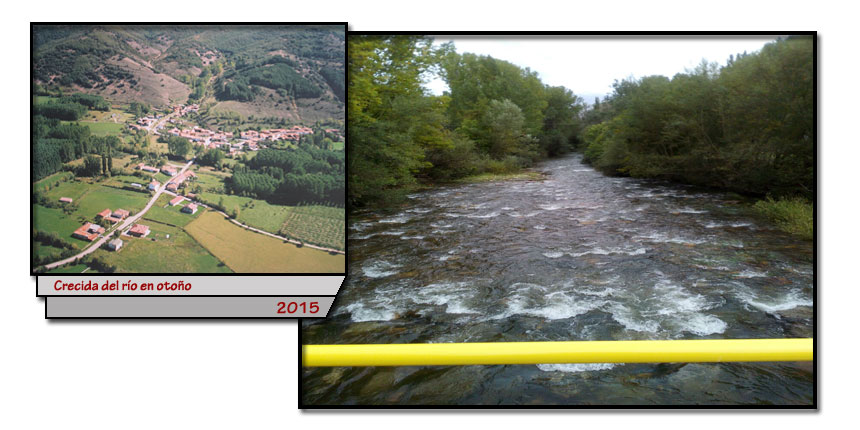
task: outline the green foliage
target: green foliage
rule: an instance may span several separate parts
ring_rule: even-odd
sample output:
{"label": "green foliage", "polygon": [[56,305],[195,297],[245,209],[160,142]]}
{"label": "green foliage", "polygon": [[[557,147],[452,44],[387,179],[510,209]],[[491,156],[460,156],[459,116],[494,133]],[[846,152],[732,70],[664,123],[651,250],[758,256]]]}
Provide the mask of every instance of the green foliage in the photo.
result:
{"label": "green foliage", "polygon": [[87,109],[84,105],[74,102],[60,99],[59,101],[53,101],[35,105],[34,109],[34,113],[48,118],[71,121],[75,121],[87,114]]}
{"label": "green foliage", "polygon": [[785,195],[798,194],[810,197],[814,194],[813,107],[813,67],[812,40],[807,37],[772,42],[755,54],[740,56],[721,69],[704,62],[693,70],[669,78],[658,76],[616,82],[614,94],[602,103],[600,116],[612,118],[587,129],[584,135],[586,160],[608,173],[660,178],[729,189],[747,193]]}
{"label": "green foliage", "polygon": [[88,155],[84,160],[83,166],[78,171],[79,176],[88,176],[93,177],[102,174],[103,170],[102,159],[94,155]]}
{"label": "green foliage", "polygon": [[138,102],[131,102],[129,106],[129,112],[131,113],[136,117],[141,117],[149,113],[151,110],[150,106],[144,103]]}
{"label": "green foliage", "polygon": [[102,96],[77,93],[63,98],[72,102],[80,104],[85,106],[92,110],[102,111],[106,112],[110,110],[110,105]]}
{"label": "green foliage", "polygon": [[808,240],[812,240],[814,236],[814,208],[812,203],[802,198],[787,198],[776,200],[769,197],[767,199],[758,201],[754,206],[755,210],[762,215],[774,222],[783,230],[790,233],[798,235]]}
{"label": "green foliage", "polygon": [[34,72],[36,80],[47,83],[56,80],[59,84],[67,86],[78,85],[84,88],[91,88],[117,80],[132,79],[133,75],[127,71],[106,61],[112,57],[126,53],[132,49],[114,35],[106,32],[98,27],[83,27],[73,28],[61,26],[36,26],[34,30],[34,39],[44,42],[34,51]]}
{"label": "green foliage", "polygon": [[224,159],[224,155],[223,151],[216,149],[208,149],[201,155],[197,158],[197,162],[202,165],[215,166],[219,166],[223,159]]}
{"label": "green foliage", "polygon": [[191,143],[188,139],[177,136],[171,136],[163,137],[162,135],[164,141],[167,143],[170,154],[177,157],[185,158],[187,154],[191,151],[192,147]]}
{"label": "green foliage", "polygon": [[218,100],[228,100],[251,101],[261,92],[257,87],[263,87],[276,90],[281,94],[296,98],[316,98],[322,96],[322,89],[318,86],[295,71],[292,62],[270,59],[258,65],[246,67],[235,72],[228,73],[218,80],[215,86],[217,89],[215,94]]}
{"label": "green foliage", "polygon": [[[545,86],[538,78],[536,73],[501,60],[469,54],[458,55],[449,44],[434,48],[430,39],[411,36],[350,36],[348,75],[349,91],[349,123],[347,144],[350,155],[350,202],[356,206],[395,199],[405,189],[423,181],[446,181],[486,172],[507,173],[519,170],[543,156],[555,156],[570,150],[576,144],[581,125],[579,115],[583,107],[581,100],[566,89]],[[421,83],[431,73],[441,73],[451,90],[442,96],[433,96],[425,93]]]}
{"label": "green foliage", "polygon": [[450,90],[451,99],[448,111],[451,123],[454,128],[462,127],[469,137],[483,145],[487,145],[487,127],[470,127],[468,121],[480,122],[492,100],[509,100],[520,108],[523,116],[523,132],[535,136],[540,134],[543,126],[544,112],[548,104],[545,93],[545,88],[535,72],[528,69],[523,69],[511,63],[486,56],[449,53],[442,62],[443,73]]}
{"label": "green foliage", "polygon": [[342,101],[345,101],[345,79],[343,70],[329,67],[325,67],[320,70],[321,77],[322,76],[331,88],[333,93]]}
{"label": "green foliage", "polygon": [[334,204],[342,204],[344,197],[344,154],[339,151],[331,151],[308,146],[302,146],[287,150],[263,149],[244,166],[235,166],[232,177],[226,181],[227,188],[235,194],[260,198],[280,204],[295,204],[301,202],[328,202]]}

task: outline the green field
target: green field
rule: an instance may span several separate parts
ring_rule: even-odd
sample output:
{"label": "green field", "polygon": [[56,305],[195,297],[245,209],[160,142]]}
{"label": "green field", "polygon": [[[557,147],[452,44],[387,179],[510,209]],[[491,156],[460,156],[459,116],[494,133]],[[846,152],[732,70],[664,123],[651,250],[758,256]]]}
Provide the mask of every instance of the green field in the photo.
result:
{"label": "green field", "polygon": [[121,209],[129,210],[133,214],[139,211],[144,207],[151,197],[148,193],[144,193],[119,189],[98,185],[93,185],[91,190],[78,201],[79,208],[75,214],[82,216],[88,219],[93,219],[98,213],[107,208],[112,210]]}
{"label": "green field", "polygon": [[125,127],[126,124],[109,122],[100,122],[80,121],[79,124],[89,127],[93,136],[107,136],[111,135],[118,136]]}
{"label": "green field", "polygon": [[198,169],[195,173],[199,176],[193,183],[200,186],[203,192],[212,193],[222,193],[224,189],[223,179],[230,176],[229,173],[213,171],[208,167]]}
{"label": "green field", "polygon": [[135,183],[142,185],[144,187],[142,191],[148,192],[145,187],[149,184],[150,180],[145,178],[141,178],[136,176],[126,175],[117,175],[106,179],[100,184],[104,185],[119,188],[130,187],[130,184]]}
{"label": "green field", "polygon": [[341,255],[331,255],[325,252],[308,248],[303,248],[241,228],[215,212],[208,211],[186,226],[186,231],[201,244],[236,272],[243,273],[292,273],[313,272],[340,273],[345,270],[345,257]]}
{"label": "green field", "polygon": [[67,197],[72,198],[75,203],[94,186],[84,181],[74,181],[74,180],[61,183],[50,190],[42,193],[45,196],[51,201],[57,201],[62,197]]}
{"label": "green field", "polygon": [[191,237],[179,228],[155,222],[150,221],[143,223],[150,227],[151,233],[145,238],[131,238],[123,235],[123,247],[117,252],[101,249],[92,253],[109,264],[117,267],[116,272],[121,273],[229,273],[230,269],[219,261]]}
{"label": "green field", "polygon": [[35,182],[32,188],[34,192],[41,189],[42,189],[42,192],[45,185],[52,187],[59,184],[64,176],[69,176],[73,177],[73,174],[69,172],[65,172],[61,171],[53,174],[40,180]]}
{"label": "green field", "polygon": [[235,207],[239,208],[238,221],[251,226],[276,234],[309,243],[343,250],[345,238],[345,209],[315,205],[311,206],[291,206],[273,205],[263,200],[231,195],[202,192],[199,197],[202,201],[216,205],[223,201],[223,205],[229,215]]}
{"label": "green field", "polygon": [[337,142],[333,142],[333,149],[336,150],[344,150],[345,142],[341,141],[335,141]]}
{"label": "green field", "polygon": [[68,216],[60,208],[48,208],[33,204],[33,225],[35,229],[45,232],[55,232],[63,239],[82,248],[88,245],[90,242],[74,238],[70,235],[83,224],[76,216]]}
{"label": "green field", "polygon": [[188,214],[179,211],[183,206],[188,203],[187,201],[175,206],[169,206],[168,203],[174,196],[167,194],[163,194],[158,200],[144,215],[144,219],[151,220],[180,227],[183,227],[196,218],[206,209],[201,207],[195,214]]}
{"label": "green field", "polygon": [[276,205],[272,205],[263,200],[253,199],[249,197],[204,192],[199,195],[201,201],[217,205],[223,200],[223,205],[229,215],[238,206],[240,213],[238,219],[242,223],[273,233],[277,233],[289,213],[292,207]]}
{"label": "green field", "polygon": [[[44,194],[51,200],[57,200],[63,196],[73,198],[77,209],[69,215],[65,214],[61,208],[49,208],[38,205],[33,205],[33,225],[36,230],[47,232],[55,232],[62,238],[82,248],[87,246],[90,242],[71,237],[72,233],[86,221],[94,222],[97,214],[105,209],[125,209],[135,213],[144,207],[150,198],[148,193],[123,190],[97,184],[92,184],[81,181],[63,183]],[[102,225],[109,229],[111,225]]]}
{"label": "green field", "polygon": [[321,206],[305,206],[293,207],[281,227],[279,235],[296,239],[309,243],[344,250],[345,232],[345,210],[340,208]]}
{"label": "green field", "polygon": [[64,249],[55,247],[54,246],[44,245],[39,242],[33,242],[33,252],[34,256],[43,257],[51,257],[50,260],[55,261],[60,259],[60,253],[64,251]]}
{"label": "green field", "polygon": [[52,100],[56,100],[56,97],[50,96],[34,96],[33,99],[34,104],[42,104]]}

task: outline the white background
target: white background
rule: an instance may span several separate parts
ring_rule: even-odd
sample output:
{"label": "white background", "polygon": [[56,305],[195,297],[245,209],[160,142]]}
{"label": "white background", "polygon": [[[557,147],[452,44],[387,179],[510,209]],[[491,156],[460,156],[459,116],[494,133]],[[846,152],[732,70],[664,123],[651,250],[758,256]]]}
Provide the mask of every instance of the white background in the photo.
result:
{"label": "white background", "polygon": [[[668,2],[647,1],[577,2],[489,2],[483,6],[464,1],[390,2],[259,2],[245,0],[240,2],[142,2],[98,1],[76,2],[13,1],[4,3],[2,69],[2,201],[2,297],[0,303],[0,428],[120,429],[127,428],[286,428],[332,426],[359,428],[528,428],[532,429],[625,427],[638,429],[689,427],[700,429],[755,428],[810,429],[814,426],[847,426],[857,409],[856,390],[856,312],[858,283],[855,278],[857,140],[857,12],[825,2],[775,1]],[[29,225],[29,110],[29,21],[139,21],[349,21],[353,30],[764,30],[778,32],[816,29],[819,33],[820,126],[819,283],[819,413],[705,412],[495,412],[471,413],[301,412],[297,410],[298,374],[297,324],[289,322],[55,322],[43,320],[43,300],[34,297],[35,283],[28,275]]]}

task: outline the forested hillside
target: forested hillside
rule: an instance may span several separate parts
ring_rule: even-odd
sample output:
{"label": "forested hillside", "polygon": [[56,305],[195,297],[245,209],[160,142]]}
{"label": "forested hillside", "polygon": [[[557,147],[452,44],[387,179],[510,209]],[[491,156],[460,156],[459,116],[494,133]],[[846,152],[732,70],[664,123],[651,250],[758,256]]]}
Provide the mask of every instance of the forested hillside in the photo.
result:
{"label": "forested hillside", "polygon": [[46,89],[96,94],[118,102],[142,102],[155,106],[191,102],[206,102],[216,110],[237,112],[245,116],[280,116],[292,121],[343,120],[343,87],[335,81],[339,73],[342,79],[345,37],[343,28],[338,26],[318,27],[256,26],[223,28],[216,26],[35,26],[33,34],[34,49],[33,64],[36,83]]}

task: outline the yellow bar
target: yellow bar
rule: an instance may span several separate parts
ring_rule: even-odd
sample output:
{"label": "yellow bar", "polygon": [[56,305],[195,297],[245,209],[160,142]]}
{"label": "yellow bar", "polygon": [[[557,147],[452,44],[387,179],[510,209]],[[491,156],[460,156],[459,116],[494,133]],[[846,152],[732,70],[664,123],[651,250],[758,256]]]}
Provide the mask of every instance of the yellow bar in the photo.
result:
{"label": "yellow bar", "polygon": [[809,361],[813,359],[813,338],[799,338],[793,339],[676,340],[604,341],[514,342],[468,343],[332,345],[303,345],[303,367],[359,366],[480,365],[566,363],[631,363],[698,362]]}

